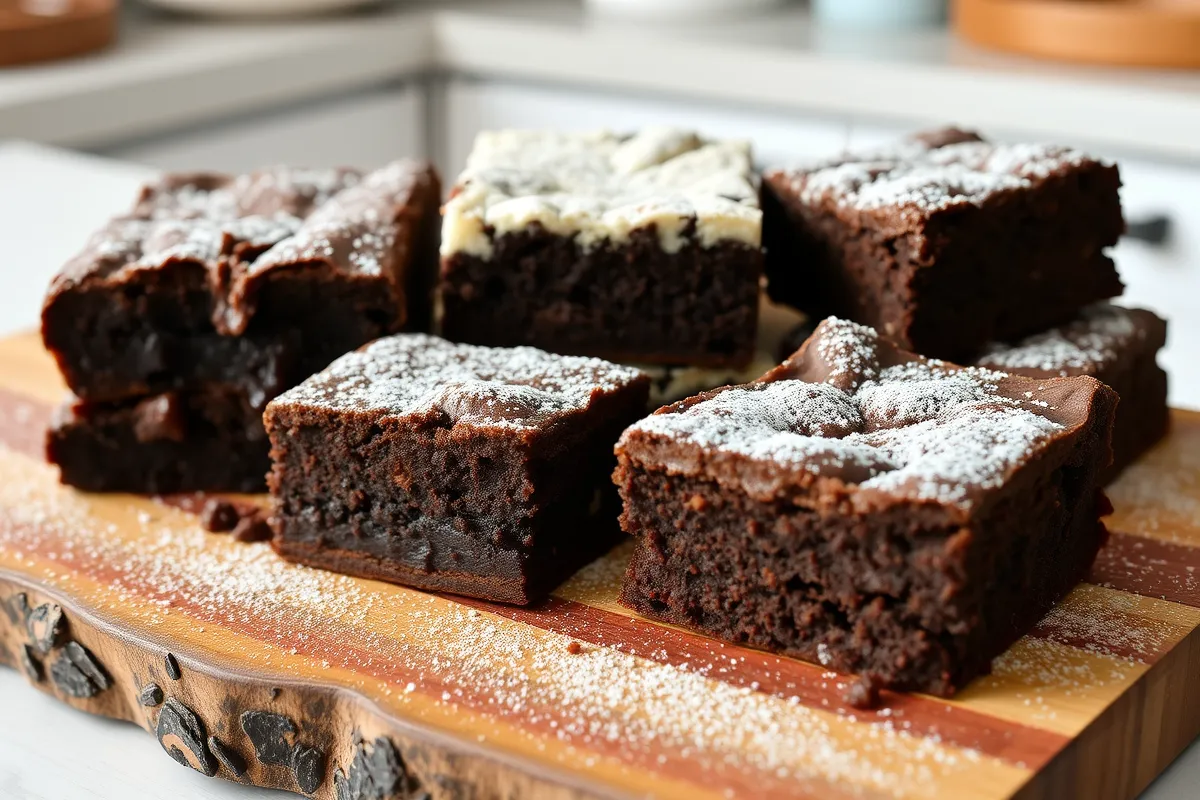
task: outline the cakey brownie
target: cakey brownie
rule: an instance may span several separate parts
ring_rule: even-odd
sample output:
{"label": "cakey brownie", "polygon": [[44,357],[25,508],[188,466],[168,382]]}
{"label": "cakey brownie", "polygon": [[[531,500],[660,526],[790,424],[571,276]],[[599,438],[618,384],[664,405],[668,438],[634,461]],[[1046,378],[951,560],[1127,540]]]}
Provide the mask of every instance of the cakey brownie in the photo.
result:
{"label": "cakey brownie", "polygon": [[1157,352],[1166,344],[1167,322],[1152,312],[1099,303],[1085,309],[1071,323],[1011,344],[991,344],[974,363],[978,366],[1034,378],[1081,375],[1091,375],[1114,389],[1120,397],[1113,432],[1113,462],[1105,477],[1106,484],[1166,434],[1169,426],[1169,410],[1167,402],[1168,374],[1156,363]]}
{"label": "cakey brownie", "polygon": [[747,143],[704,140],[692,132],[658,128],[631,135],[512,130],[481,133],[444,210],[440,289],[444,307],[443,334],[452,340],[495,346],[527,344],[558,352],[642,363],[725,367],[747,365],[753,355],[762,254],[759,191]]}
{"label": "cakey brownie", "polygon": [[439,180],[430,165],[401,160],[365,176],[355,171],[274,168],[235,177],[209,174],[171,175],[144,189],[131,214],[109,222],[52,282],[42,312],[42,336],[73,393],[84,401],[108,401],[218,384],[239,389],[259,405],[362,343],[405,326],[428,326],[439,226]]}
{"label": "cakey brownie", "polygon": [[46,438],[47,459],[60,466],[62,482],[87,491],[118,491],[159,494],[201,489],[242,492],[262,491],[270,465],[261,409],[252,405],[244,393],[232,389],[212,387],[200,391],[167,393],[123,401],[70,403],[59,410]]}
{"label": "cakey brownie", "polygon": [[949,695],[979,674],[1085,574],[1106,535],[1100,517],[1109,508],[1098,487],[1110,457],[1109,440],[1117,396],[1090,376],[1033,380],[976,368],[963,368],[909,354],[866,327],[829,318],[796,354],[755,383],[708,392],[662,409],[628,429],[619,441],[616,479],[624,504],[621,525],[638,539],[620,600],[643,614],[732,641],[804,658],[840,671],[857,672],[884,686]]}
{"label": "cakey brownie", "polygon": [[803,168],[768,170],[763,177],[768,290],[772,298],[818,315],[833,314],[875,327],[908,349],[930,356],[961,361],[975,356],[988,342],[1012,340],[1070,320],[1085,305],[1121,294],[1122,286],[1106,248],[1116,243],[1124,228],[1118,192],[1118,169],[1063,146],[990,144],[972,133],[949,129],[921,135],[881,151],[841,157]]}
{"label": "cakey brownie", "polygon": [[589,358],[556,356],[531,348],[493,348],[456,344],[420,333],[386,337],[342,358],[269,404],[265,416],[273,464],[268,483],[274,505],[275,548],[284,558],[341,572],[509,603],[531,603],[614,543],[620,532],[616,524],[616,496],[608,479],[615,462],[611,448],[624,428],[644,414],[649,380],[636,370]]}

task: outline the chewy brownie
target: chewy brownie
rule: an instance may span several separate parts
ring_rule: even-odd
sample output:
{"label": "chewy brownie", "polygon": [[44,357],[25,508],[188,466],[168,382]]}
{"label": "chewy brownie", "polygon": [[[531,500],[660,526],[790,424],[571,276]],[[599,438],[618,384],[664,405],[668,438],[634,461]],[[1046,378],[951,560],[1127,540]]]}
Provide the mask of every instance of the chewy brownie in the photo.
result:
{"label": "chewy brownie", "polygon": [[69,403],[60,409],[47,435],[46,448],[48,459],[60,467],[62,482],[89,491],[120,491],[156,494],[198,490],[246,492],[262,491],[270,465],[261,409],[252,405],[242,391],[212,387],[201,391],[167,393],[123,401]]}
{"label": "chewy brownie", "polygon": [[1072,322],[1012,344],[991,344],[974,363],[978,366],[1034,378],[1081,375],[1091,375],[1114,389],[1120,397],[1113,430],[1113,462],[1104,478],[1106,483],[1164,436],[1169,428],[1169,410],[1167,402],[1168,374],[1156,363],[1157,352],[1166,344],[1167,322],[1148,310],[1124,308],[1107,303],[1098,303],[1085,309]]}
{"label": "chewy brownie", "polygon": [[1099,517],[1109,508],[1098,486],[1110,458],[1110,434],[1117,396],[1090,376],[1036,380],[921,358],[900,349],[865,326],[829,318],[795,355],[754,383],[708,392],[663,408],[625,431],[619,443],[616,479],[624,504],[621,525],[638,539],[620,599],[643,614],[732,641],[801,657],[840,671],[861,673],[876,685],[948,695],[979,674],[1085,574],[1106,534]]}
{"label": "chewy brownie", "polygon": [[405,325],[425,327],[429,322],[437,255],[439,182],[430,165],[400,161],[365,175],[349,170],[308,170],[279,167],[234,177],[214,174],[170,175],[144,189],[131,214],[112,220],[55,277],[42,308],[42,336],[72,391],[84,401],[109,401],[218,384],[239,389],[257,406],[328,364],[333,358]]}
{"label": "chewy brownie", "polygon": [[1121,294],[1122,286],[1105,248],[1115,245],[1124,228],[1118,192],[1120,181],[1117,168],[1065,147],[1027,144],[1007,145],[985,142],[972,133],[950,129],[924,134],[877,152],[844,156],[802,168],[766,171],[763,195],[769,293],[772,298],[818,315],[833,314],[872,326],[908,349],[930,356],[961,361],[975,356],[988,342],[1012,340],[1069,321],[1085,305]]}
{"label": "chewy brownie", "polygon": [[333,570],[430,589],[519,604],[535,601],[589,560],[608,549],[620,533],[615,521],[617,500],[608,477],[615,463],[612,447],[623,429],[644,414],[649,380],[637,370],[590,358],[558,356],[531,348],[494,348],[457,344],[422,334],[401,334],[376,341],[342,358],[269,404],[265,416],[273,464],[268,483],[274,504],[275,550],[288,559]]}
{"label": "chewy brownie", "polygon": [[747,143],[705,140],[690,132],[656,127],[634,135],[507,130],[481,133],[444,210],[440,288],[443,304],[443,334],[452,340],[495,346],[527,344],[558,352],[643,363],[724,367],[747,365],[753,356],[762,253],[759,191]]}

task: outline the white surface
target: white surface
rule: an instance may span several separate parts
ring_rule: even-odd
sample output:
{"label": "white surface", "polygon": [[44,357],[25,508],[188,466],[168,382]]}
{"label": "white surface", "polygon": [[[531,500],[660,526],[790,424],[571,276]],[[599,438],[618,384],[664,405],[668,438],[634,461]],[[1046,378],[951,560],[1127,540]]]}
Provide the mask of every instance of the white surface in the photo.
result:
{"label": "white surface", "polygon": [[[152,736],[130,725],[123,725],[83,715],[31,689],[18,674],[0,668],[0,797],[4,800],[225,800],[287,796],[208,779],[167,759]],[[111,214],[126,208],[141,181],[149,174],[148,169],[29,145],[0,145],[0,239],[5,243],[5,266],[0,272],[0,335],[27,328],[36,323],[41,296],[50,277],[88,234]],[[1144,796],[1143,800],[1194,800],[1200,780],[1200,744],[1194,744]]]}
{"label": "white surface", "polygon": [[806,9],[795,5],[713,22],[650,24],[615,20],[587,13],[579,0],[451,0],[435,4],[399,4],[344,17],[262,23],[210,22],[131,10],[125,16],[119,43],[113,50],[77,60],[0,71],[0,136],[92,147],[178,128],[199,121],[245,113],[437,69],[632,92],[686,95],[705,100],[837,116],[909,122],[945,118],[951,109],[958,122],[994,130],[1021,130],[1036,136],[1200,160],[1200,74],[1063,66],[992,54],[957,41],[941,30],[850,35],[811,24]]}
{"label": "white surface", "polygon": [[317,167],[352,165],[362,168],[374,168],[401,156],[419,156],[426,152],[424,96],[417,86],[375,90],[273,114],[210,126],[183,134],[104,149],[104,155],[168,170],[207,169],[240,172],[271,164],[286,163]]}

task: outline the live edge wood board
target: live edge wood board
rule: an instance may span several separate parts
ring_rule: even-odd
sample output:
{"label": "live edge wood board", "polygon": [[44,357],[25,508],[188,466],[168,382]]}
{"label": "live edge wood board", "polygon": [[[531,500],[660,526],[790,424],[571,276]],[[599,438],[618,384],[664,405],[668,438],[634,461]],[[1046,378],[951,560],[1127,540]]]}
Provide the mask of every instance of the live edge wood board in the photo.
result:
{"label": "live edge wood board", "polygon": [[1200,413],[1176,412],[1172,436],[1112,486],[1112,535],[1089,579],[954,701],[886,693],[879,711],[855,711],[841,702],[846,679],[809,664],[732,646],[632,617],[614,601],[628,551],[623,547],[583,570],[540,607],[525,610],[434,595],[285,564],[264,544],[244,544],[201,530],[185,499],[86,495],[61,486],[41,457],[41,432],[64,389],[33,336],[0,341],[0,661],[25,673],[34,686],[81,710],[132,721],[157,736],[167,754],[206,775],[340,800],[397,798],[784,797],[1134,798],[1200,731]]}

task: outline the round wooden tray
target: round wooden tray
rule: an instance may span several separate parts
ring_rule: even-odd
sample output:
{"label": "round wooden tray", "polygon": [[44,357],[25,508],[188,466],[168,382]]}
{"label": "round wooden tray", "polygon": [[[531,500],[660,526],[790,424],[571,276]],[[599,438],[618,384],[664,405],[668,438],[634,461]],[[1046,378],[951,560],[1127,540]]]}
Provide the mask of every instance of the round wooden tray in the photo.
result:
{"label": "round wooden tray", "polygon": [[114,40],[116,32],[117,0],[0,0],[0,67],[75,56],[105,47]]}
{"label": "round wooden tray", "polygon": [[953,25],[958,34],[971,41],[985,46],[1037,56],[1073,61],[1116,65],[1185,68],[1200,68],[1200,0],[954,0],[952,10]]}

